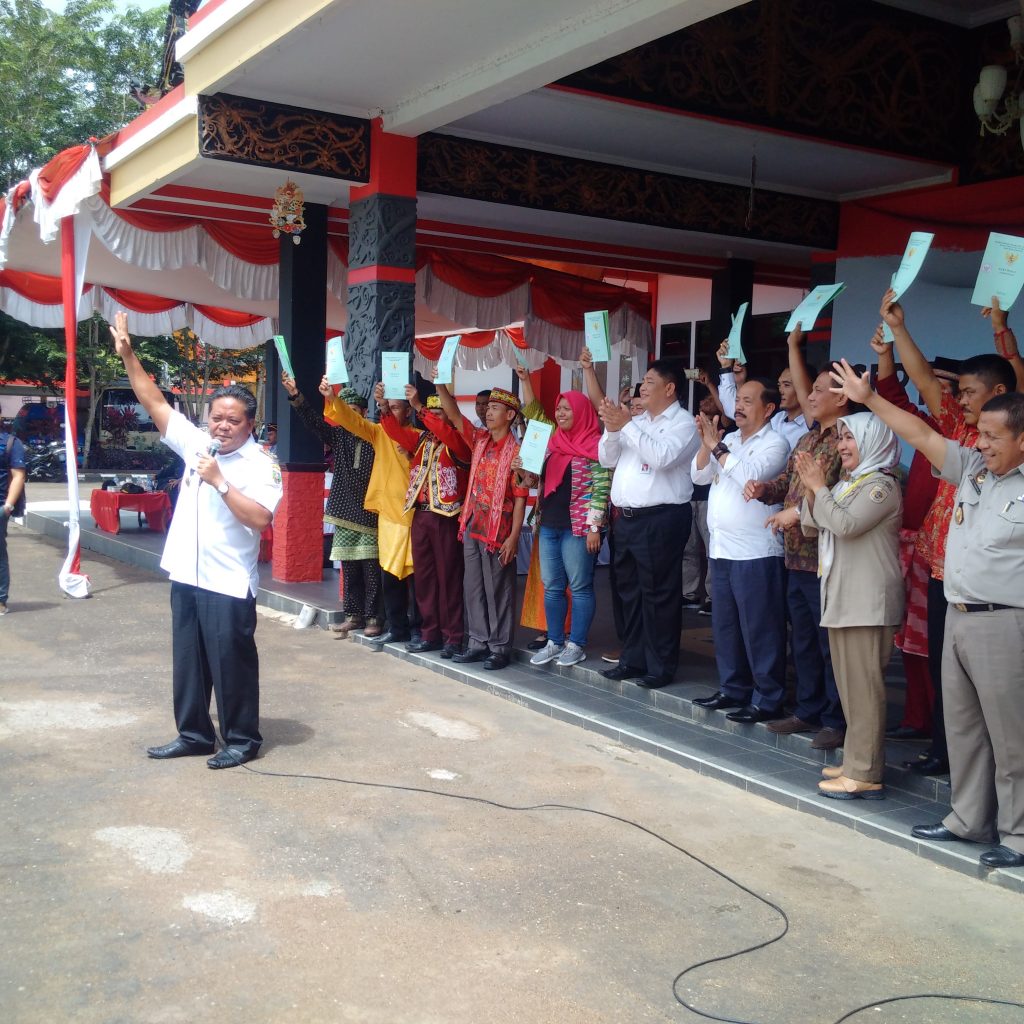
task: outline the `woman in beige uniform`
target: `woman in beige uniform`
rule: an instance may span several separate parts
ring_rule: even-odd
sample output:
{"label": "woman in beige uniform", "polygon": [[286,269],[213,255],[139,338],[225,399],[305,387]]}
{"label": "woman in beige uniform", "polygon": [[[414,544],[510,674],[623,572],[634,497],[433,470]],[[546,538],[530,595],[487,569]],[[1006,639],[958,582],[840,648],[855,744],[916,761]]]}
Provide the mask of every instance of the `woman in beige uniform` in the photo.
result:
{"label": "woman in beige uniform", "polygon": [[886,701],[884,674],[891,653],[894,635],[903,618],[904,591],[899,558],[899,534],[902,517],[902,489],[892,473],[899,460],[899,443],[891,430],[875,415],[865,412],[840,418],[838,447],[844,475],[830,490],[820,469],[806,452],[796,454],[796,466],[807,495],[801,511],[801,525],[806,535],[819,534],[822,626],[827,628],[838,690],[848,725],[842,767],[825,767],[819,789],[824,796],[837,799],[879,799],[885,796],[883,780]]}

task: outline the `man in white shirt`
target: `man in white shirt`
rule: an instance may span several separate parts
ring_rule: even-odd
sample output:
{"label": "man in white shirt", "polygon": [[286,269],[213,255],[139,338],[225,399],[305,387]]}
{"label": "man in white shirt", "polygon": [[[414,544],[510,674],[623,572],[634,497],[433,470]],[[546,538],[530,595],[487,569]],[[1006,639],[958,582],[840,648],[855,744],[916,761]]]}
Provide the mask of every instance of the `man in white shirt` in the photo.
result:
{"label": "man in white shirt", "polygon": [[209,768],[228,768],[253,759],[260,749],[258,656],[254,638],[256,624],[257,562],[261,532],[270,524],[283,490],[278,462],[252,439],[256,402],[248,389],[235,385],[216,389],[210,400],[209,433],[200,430],[169,405],[132,350],[125,313],[118,313],[111,329],[117,354],[122,358],[130,384],[167,445],[184,460],[185,469],[161,564],[171,578],[173,704],[179,736],[168,744],[147,749],[149,757],[160,759],[213,754],[217,737],[209,713],[211,691],[216,695],[223,749],[207,760]]}
{"label": "man in white shirt", "polygon": [[[794,386],[791,372],[787,366],[779,375],[777,384],[780,397],[779,407],[770,420],[771,428],[785,438],[791,452],[800,438],[808,431],[809,427],[801,408],[800,401]],[[725,415],[734,420],[738,387],[747,379],[745,367],[726,356],[728,342],[724,341],[716,354],[723,368],[720,379],[718,393],[719,401]]]}
{"label": "man in white shirt", "polygon": [[598,455],[601,465],[614,469],[610,498],[616,510],[613,522],[616,585],[622,600],[624,620],[623,646],[618,665],[601,673],[611,680],[635,679],[640,686],[651,690],[671,683],[678,663],[682,596],[680,586],[682,557],[691,526],[692,487],[688,467],[699,444],[695,420],[679,403],[682,375],[672,363],[658,360],[650,365],[639,388],[645,411],[634,418],[627,406],[604,399],[598,409],[606,429],[599,442]]}
{"label": "man in white shirt", "polygon": [[727,718],[749,724],[783,717],[786,633],[783,540],[765,525],[767,518],[782,507],[744,499],[744,486],[750,481],[771,480],[784,470],[790,453],[786,440],[769,425],[779,401],[779,393],[770,381],[754,379],[742,385],[736,397],[735,420],[739,429],[721,438],[717,420],[701,414],[698,426],[702,443],[690,466],[694,484],[711,484],[708,501],[713,631],[720,690],[711,697],[695,699],[694,704],[714,710],[736,708]]}

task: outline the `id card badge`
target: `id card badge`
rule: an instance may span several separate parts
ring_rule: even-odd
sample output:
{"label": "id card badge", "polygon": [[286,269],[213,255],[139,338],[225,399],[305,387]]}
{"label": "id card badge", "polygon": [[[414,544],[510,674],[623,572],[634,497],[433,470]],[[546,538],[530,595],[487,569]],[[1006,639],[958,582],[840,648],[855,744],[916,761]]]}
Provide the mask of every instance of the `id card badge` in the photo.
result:
{"label": "id card badge", "polygon": [[651,468],[649,464],[643,463],[640,467],[640,471],[641,475],[648,476],[651,474]]}

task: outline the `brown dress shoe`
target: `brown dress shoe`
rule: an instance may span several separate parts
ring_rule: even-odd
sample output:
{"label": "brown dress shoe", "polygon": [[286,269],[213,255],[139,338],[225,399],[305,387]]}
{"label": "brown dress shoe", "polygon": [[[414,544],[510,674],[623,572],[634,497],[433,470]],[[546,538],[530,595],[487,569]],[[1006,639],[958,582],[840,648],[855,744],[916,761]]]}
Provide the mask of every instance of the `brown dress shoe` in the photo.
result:
{"label": "brown dress shoe", "polygon": [[821,795],[831,798],[843,800],[862,799],[884,799],[886,794],[883,784],[863,782],[841,775],[833,779],[825,779],[817,785]]}
{"label": "brown dress shoe", "polygon": [[766,727],[768,731],[780,735],[788,735],[815,731],[818,727],[810,724],[800,719],[796,715],[792,715],[778,721],[768,723]]}
{"label": "brown dress shoe", "polygon": [[819,730],[811,744],[812,749],[827,750],[837,749],[843,745],[845,738],[845,732],[831,727],[824,727]]}
{"label": "brown dress shoe", "polygon": [[822,776],[826,779],[838,779],[842,774],[843,769],[841,765],[835,766],[825,766],[821,772]]}

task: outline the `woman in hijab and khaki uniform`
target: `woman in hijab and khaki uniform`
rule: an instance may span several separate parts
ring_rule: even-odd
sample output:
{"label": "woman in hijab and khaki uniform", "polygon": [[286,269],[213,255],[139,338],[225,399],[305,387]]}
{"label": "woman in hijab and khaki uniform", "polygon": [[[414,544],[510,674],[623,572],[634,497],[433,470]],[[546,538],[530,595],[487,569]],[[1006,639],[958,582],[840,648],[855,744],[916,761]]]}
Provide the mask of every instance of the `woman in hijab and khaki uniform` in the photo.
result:
{"label": "woman in hijab and khaki uniform", "polygon": [[899,535],[902,518],[901,486],[892,473],[899,460],[899,443],[892,431],[875,415],[863,411],[838,420],[843,477],[829,490],[820,469],[806,453],[797,453],[796,466],[807,495],[801,511],[801,525],[806,535],[819,534],[822,626],[827,628],[836,680],[847,724],[842,767],[825,767],[819,789],[823,796],[838,799],[882,799],[885,795],[883,783],[886,706],[885,669],[891,654],[894,635],[903,619],[904,588],[899,558]]}

